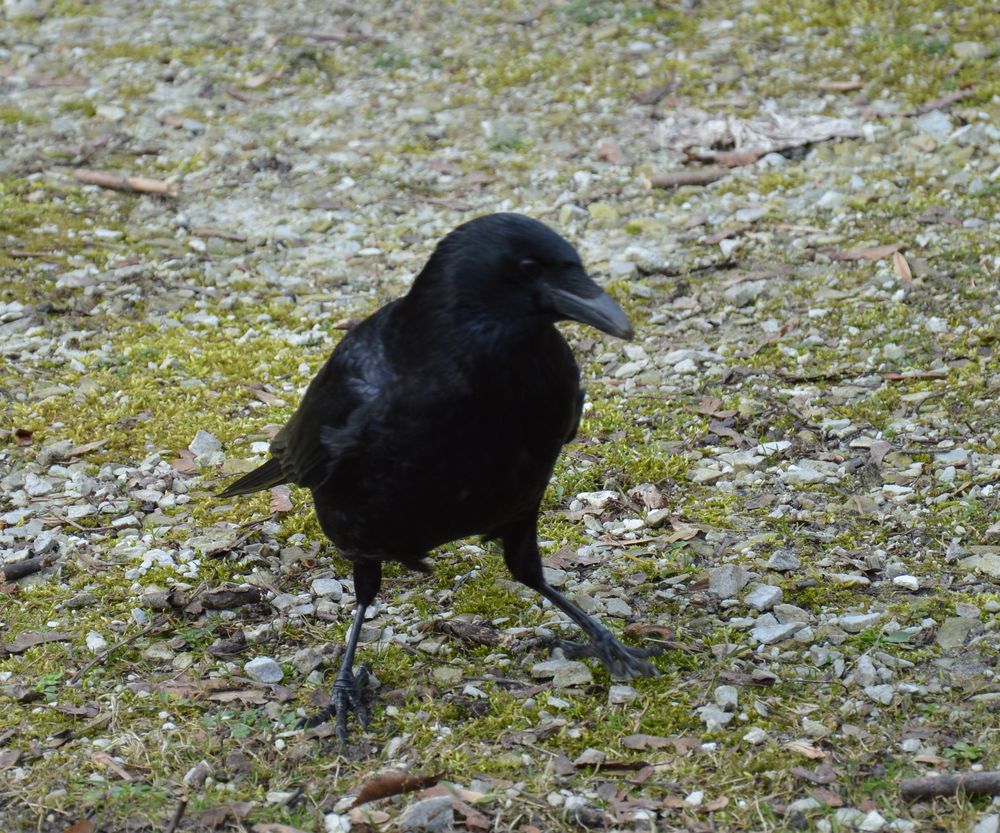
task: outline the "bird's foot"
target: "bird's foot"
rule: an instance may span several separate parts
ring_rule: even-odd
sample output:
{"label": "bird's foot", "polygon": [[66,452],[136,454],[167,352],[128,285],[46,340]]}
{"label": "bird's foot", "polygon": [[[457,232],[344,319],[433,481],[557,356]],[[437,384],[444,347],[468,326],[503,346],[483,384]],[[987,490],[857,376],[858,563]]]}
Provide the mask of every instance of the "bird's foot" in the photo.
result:
{"label": "bird's foot", "polygon": [[348,669],[343,670],[336,679],[330,703],[318,714],[301,722],[302,728],[310,728],[326,722],[335,715],[335,730],[339,741],[344,744],[347,739],[347,723],[348,715],[354,713],[363,728],[367,728],[369,721],[369,712],[366,700],[370,690],[370,682],[369,673],[366,667],[361,666],[356,673]]}
{"label": "bird's foot", "polygon": [[609,631],[603,630],[587,643],[578,643],[567,641],[561,641],[556,644],[568,659],[576,659],[590,657],[598,659],[608,671],[613,679],[631,679],[642,676],[657,676],[659,672],[646,658],[660,653],[662,649],[659,645],[641,649],[627,647],[618,641]]}

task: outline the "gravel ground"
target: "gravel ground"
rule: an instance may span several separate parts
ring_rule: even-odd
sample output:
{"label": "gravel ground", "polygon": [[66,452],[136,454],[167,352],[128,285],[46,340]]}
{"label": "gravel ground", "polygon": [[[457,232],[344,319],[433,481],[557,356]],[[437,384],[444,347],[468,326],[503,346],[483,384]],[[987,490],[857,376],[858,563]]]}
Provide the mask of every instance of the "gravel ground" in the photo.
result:
{"label": "gravel ground", "polygon": [[[986,796],[904,801],[900,781],[928,774],[1000,769],[998,646],[1000,599],[1000,362],[997,358],[1000,212],[1000,28],[995,4],[919,2],[900,9],[821,2],[513,3],[234,4],[5,0],[0,38],[0,570],[0,827],[5,831],[253,830],[257,832],[394,830],[546,831],[997,830],[1000,808]],[[495,545],[470,540],[441,549],[430,578],[391,570],[360,651],[377,678],[375,720],[343,750],[324,732],[297,733],[294,723],[330,689],[354,596],[347,566],[321,537],[305,493],[284,491],[220,505],[212,492],[263,459],[267,443],[345,328],[406,289],[439,237],[466,218],[498,210],[523,211],[560,229],[635,320],[638,337],[628,345],[568,326],[591,393],[580,435],[559,462],[540,525],[552,583],[631,639],[661,641],[660,677],[622,685],[591,666],[550,654],[551,642],[573,631],[556,611],[508,579]],[[105,189],[81,170],[148,179],[144,194]]]}

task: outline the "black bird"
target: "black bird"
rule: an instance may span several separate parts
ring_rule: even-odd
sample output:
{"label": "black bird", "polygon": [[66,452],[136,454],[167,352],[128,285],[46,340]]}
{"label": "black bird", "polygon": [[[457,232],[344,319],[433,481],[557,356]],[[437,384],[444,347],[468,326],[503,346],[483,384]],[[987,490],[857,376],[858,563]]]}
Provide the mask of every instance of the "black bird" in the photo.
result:
{"label": "black bird", "polygon": [[539,506],[561,447],[576,435],[584,399],[573,354],[554,323],[574,319],[626,340],[634,334],[625,313],[587,274],[574,247],[544,224],[522,215],[505,212],[477,218],[454,229],[439,244],[407,294],[381,308],[345,335],[309,386],[297,411],[273,439],[270,460],[226,488],[221,497],[241,495],[289,482],[311,489],[321,529],[352,563],[357,606],[331,703],[310,725],[336,715],[338,736],[344,741],[349,711],[367,726],[367,711],[361,698],[364,670],[353,673],[355,651],[365,612],[380,590],[383,561],[396,561],[425,572],[427,552],[444,543],[474,534],[501,540],[507,567],[517,580],[542,594],[585,631],[587,643],[560,643],[568,656],[598,658],[614,677],[627,678],[657,673],[647,659],[654,650],[629,648],[545,582],[536,536]]}

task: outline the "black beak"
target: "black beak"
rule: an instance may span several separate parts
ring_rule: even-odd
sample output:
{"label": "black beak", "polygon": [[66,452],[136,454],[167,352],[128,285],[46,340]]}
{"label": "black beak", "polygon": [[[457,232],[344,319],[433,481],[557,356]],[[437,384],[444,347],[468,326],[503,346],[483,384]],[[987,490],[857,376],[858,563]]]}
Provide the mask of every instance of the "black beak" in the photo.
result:
{"label": "black beak", "polygon": [[585,283],[578,280],[573,288],[576,292],[549,286],[552,306],[561,318],[573,320],[592,326],[613,336],[627,340],[632,340],[634,333],[631,323],[619,305],[606,293],[588,278]]}

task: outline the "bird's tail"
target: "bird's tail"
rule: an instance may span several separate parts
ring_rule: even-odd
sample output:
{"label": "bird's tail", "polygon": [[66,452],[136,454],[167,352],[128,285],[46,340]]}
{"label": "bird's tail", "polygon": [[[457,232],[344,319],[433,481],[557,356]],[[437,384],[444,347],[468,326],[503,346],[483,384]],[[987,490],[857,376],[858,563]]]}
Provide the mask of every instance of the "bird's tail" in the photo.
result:
{"label": "bird's tail", "polygon": [[232,483],[223,491],[219,493],[218,497],[225,498],[248,494],[285,483],[286,479],[278,459],[272,458],[262,465]]}

